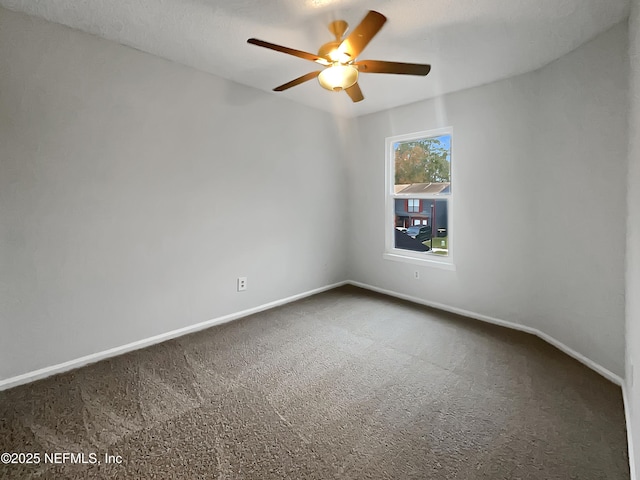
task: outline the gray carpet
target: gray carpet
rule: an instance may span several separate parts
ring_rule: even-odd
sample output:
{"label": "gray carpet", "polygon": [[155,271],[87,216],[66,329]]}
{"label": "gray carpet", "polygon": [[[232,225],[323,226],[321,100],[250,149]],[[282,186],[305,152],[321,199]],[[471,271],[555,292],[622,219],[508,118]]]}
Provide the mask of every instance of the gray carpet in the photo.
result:
{"label": "gray carpet", "polygon": [[[626,436],[620,388],[533,336],[447,314],[350,287],[343,287],[250,317],[0,393],[0,452],[83,453],[87,463],[95,453],[101,463],[74,464],[70,458],[52,457],[35,465],[0,465],[0,478],[50,478],[381,479],[629,479]],[[122,456],[122,463],[104,463],[104,453]]]}

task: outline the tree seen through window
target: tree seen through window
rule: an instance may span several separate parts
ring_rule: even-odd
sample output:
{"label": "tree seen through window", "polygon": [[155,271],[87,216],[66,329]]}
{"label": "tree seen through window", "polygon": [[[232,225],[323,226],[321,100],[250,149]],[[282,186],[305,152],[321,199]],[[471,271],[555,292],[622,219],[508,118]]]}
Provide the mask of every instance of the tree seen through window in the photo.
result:
{"label": "tree seen through window", "polygon": [[413,141],[399,142],[394,145],[395,155],[395,185],[422,183],[441,183],[450,182],[450,135],[443,135],[438,137],[420,139]]}

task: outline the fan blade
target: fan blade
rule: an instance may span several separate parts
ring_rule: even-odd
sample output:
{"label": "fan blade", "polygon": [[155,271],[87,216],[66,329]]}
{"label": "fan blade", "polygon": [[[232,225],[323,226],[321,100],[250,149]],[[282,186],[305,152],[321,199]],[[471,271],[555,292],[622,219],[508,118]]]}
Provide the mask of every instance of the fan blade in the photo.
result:
{"label": "fan blade", "polygon": [[270,49],[291,55],[308,60],[327,66],[331,63],[323,58],[317,55],[302,51],[289,48],[253,38],[247,40],[248,43]]}
{"label": "fan blade", "polygon": [[355,84],[350,87],[349,87],[344,91],[347,93],[354,103],[357,102],[361,101],[365,98],[364,97],[360,88],[357,82]]}
{"label": "fan blade", "polygon": [[340,53],[348,54],[352,61],[356,59],[372,39],[382,27],[386,21],[386,17],[379,13],[374,11],[369,11],[363,20],[341,44],[338,49]]}
{"label": "fan blade", "polygon": [[357,66],[360,73],[380,73],[395,74],[414,75],[425,76],[430,72],[431,66],[427,64],[419,64],[370,60],[363,60],[353,64]]}
{"label": "fan blade", "polygon": [[316,72],[311,72],[307,74],[297,78],[285,84],[279,86],[273,89],[275,91],[283,91],[290,88],[310,80],[317,77],[320,71],[314,71]]}

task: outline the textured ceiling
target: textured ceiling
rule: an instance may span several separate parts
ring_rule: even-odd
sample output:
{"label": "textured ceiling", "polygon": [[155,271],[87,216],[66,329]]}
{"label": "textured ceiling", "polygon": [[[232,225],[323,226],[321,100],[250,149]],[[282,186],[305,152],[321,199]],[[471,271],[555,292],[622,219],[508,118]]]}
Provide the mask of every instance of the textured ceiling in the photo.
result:
{"label": "textured ceiling", "polygon": [[[0,5],[72,27],[305,104],[345,116],[357,116],[479,85],[536,69],[572,50],[628,16],[628,0],[267,0],[0,0]],[[360,76],[360,84],[366,100],[354,105],[346,94],[326,91],[313,80],[282,93],[271,92],[271,88],[316,69],[317,64],[247,44],[246,39],[253,37],[315,54],[319,45],[333,39],[326,26],[333,19],[345,19],[354,29],[368,10],[377,10],[388,18],[387,23],[358,58],[432,64],[432,72],[426,77],[414,77],[372,74]]]}

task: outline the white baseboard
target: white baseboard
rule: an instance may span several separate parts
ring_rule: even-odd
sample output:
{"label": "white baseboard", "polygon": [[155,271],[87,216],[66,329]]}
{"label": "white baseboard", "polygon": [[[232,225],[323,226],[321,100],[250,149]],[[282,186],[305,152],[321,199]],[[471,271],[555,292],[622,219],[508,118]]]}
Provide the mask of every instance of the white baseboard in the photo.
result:
{"label": "white baseboard", "polygon": [[23,374],[0,381],[0,390],[2,390],[76,368],[92,363],[175,338],[266,310],[335,288],[348,284],[452,313],[517,330],[535,335],[569,355],[618,385],[623,386],[622,378],[547,334],[537,329],[523,325],[439,303],[354,281],[343,281],[308,291],[245,310],[151,337],[117,347]]}
{"label": "white baseboard", "polygon": [[537,329],[527,326],[481,314],[439,303],[429,301],[416,297],[354,281],[348,281],[349,284],[362,288],[423,305],[467,317],[521,331],[535,335],[577,360],[598,373],[617,385],[622,386],[624,382],[622,378],[547,334]]}
{"label": "white baseboard", "polygon": [[628,388],[625,381],[622,385],[622,391],[626,425],[628,448],[628,452],[630,472],[630,480],[638,480],[636,473],[635,459],[634,454],[635,454],[632,431],[631,426],[630,409],[630,405],[628,395]]}
{"label": "white baseboard", "polygon": [[60,373],[85,366],[105,359],[113,357],[195,332],[263,311],[332,289],[339,287],[349,282],[343,281],[308,291],[245,310],[227,315],[144,339],[61,363],[2,380],[0,380],[0,391],[48,377]]}

